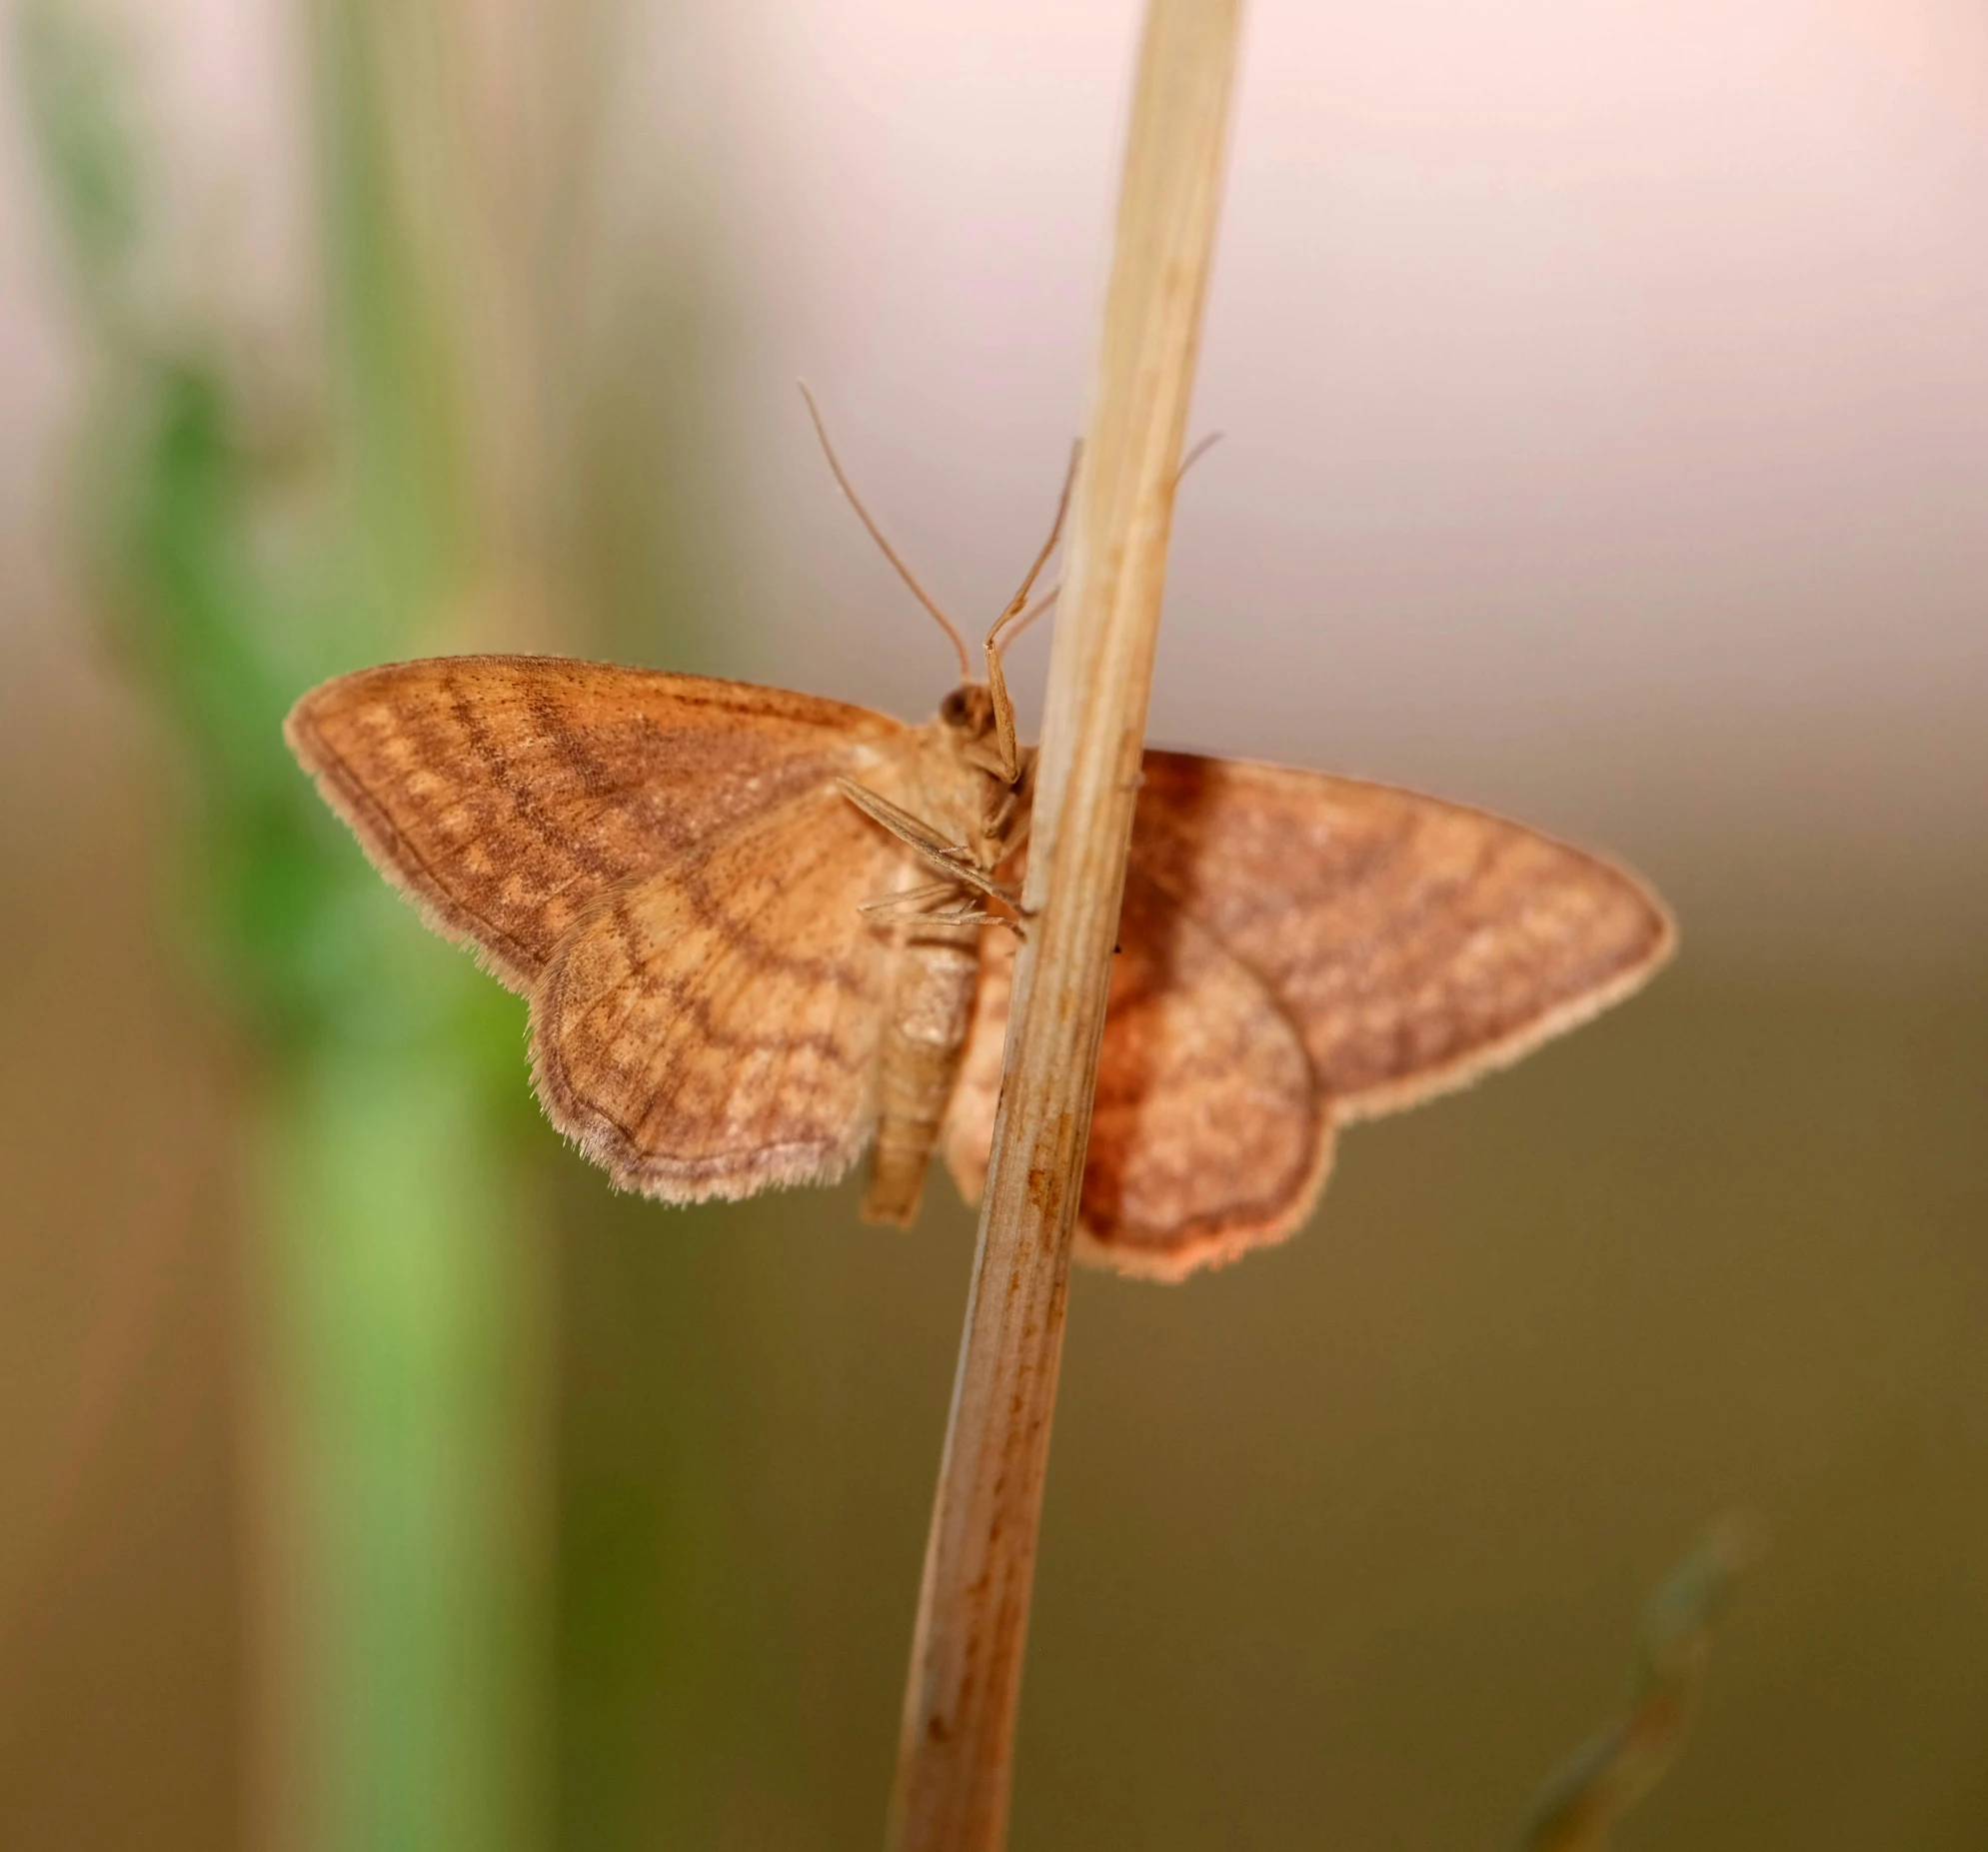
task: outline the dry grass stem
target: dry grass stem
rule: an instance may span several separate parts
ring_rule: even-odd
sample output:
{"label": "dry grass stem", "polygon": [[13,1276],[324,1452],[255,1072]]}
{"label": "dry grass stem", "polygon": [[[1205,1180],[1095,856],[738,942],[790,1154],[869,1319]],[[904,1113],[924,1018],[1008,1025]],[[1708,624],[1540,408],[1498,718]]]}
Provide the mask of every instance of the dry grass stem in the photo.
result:
{"label": "dry grass stem", "polygon": [[1140,760],[1173,499],[1211,255],[1240,17],[1239,0],[1152,0],[1147,10],[1128,138],[1109,286],[1049,680],[1024,907],[1035,917],[1019,965],[974,1279],[921,1595],[890,1833],[894,1852],[990,1852],[1004,1842],[1016,1703],[1063,1326],[1069,1260]]}

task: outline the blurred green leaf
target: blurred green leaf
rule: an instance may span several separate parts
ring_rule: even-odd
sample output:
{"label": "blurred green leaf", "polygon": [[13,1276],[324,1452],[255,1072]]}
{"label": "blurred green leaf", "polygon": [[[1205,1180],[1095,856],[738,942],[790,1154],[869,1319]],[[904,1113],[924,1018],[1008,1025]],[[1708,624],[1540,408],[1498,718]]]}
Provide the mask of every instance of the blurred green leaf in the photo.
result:
{"label": "blurred green leaf", "polygon": [[428,932],[368,865],[287,752],[280,726],[297,694],[332,672],[413,653],[479,572],[463,376],[432,267],[417,261],[407,197],[391,167],[379,14],[356,2],[317,9],[330,344],[322,405],[294,421],[306,442],[278,451],[256,426],[273,389],[214,327],[187,327],[141,286],[160,228],[148,220],[144,154],[126,127],[132,73],[82,6],[32,0],[18,19],[31,120],[85,320],[95,337],[95,388],[76,464],[80,537],[116,647],[152,693],[180,748],[187,830],[181,877],[192,953],[268,1060],[258,1178],[278,1299],[267,1307],[288,1453],[277,1498],[298,1505],[310,1541],[290,1567],[313,1653],[290,1664],[277,1737],[311,1729],[290,1838],[323,1849],[485,1852],[538,1839],[546,1784],[534,1668],[548,1595],[534,1494],[545,1332],[517,1135],[528,1118],[521,1002]]}
{"label": "blurred green leaf", "polygon": [[1709,1655],[1711,1629],[1733,1577],[1754,1558],[1760,1545],[1754,1528],[1743,1520],[1728,1519],[1715,1526],[1652,1594],[1644,1613],[1637,1686],[1630,1710],[1584,1745],[1546,1785],[1522,1842],[1527,1852],[1606,1852],[1618,1821],[1654,1788],[1680,1749]]}

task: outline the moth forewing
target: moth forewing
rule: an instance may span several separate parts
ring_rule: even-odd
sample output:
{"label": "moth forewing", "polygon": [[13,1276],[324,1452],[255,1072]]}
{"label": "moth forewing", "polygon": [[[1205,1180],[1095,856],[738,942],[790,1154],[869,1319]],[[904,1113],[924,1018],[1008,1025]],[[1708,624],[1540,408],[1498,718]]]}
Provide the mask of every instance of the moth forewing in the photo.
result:
{"label": "moth forewing", "polygon": [[[1151,751],[1144,759],[1080,1209],[1077,1255],[1141,1277],[1173,1278],[1286,1237],[1307,1219],[1327,1171],[1333,1125],[1416,1102],[1507,1062],[1638,987],[1669,953],[1675,938],[1666,911],[1638,880],[1604,861],[1488,814],[1376,785],[1273,767]],[[970,1196],[984,1181],[1007,1007],[1007,955],[991,946],[947,1141],[949,1161]],[[1297,1051],[1305,1083],[1276,1054],[1286,1042]]]}
{"label": "moth forewing", "polygon": [[548,657],[463,656],[385,665],[332,679],[299,698],[284,727],[291,749],[386,879],[415,899],[436,930],[475,945],[506,982],[528,992],[560,940],[600,893],[844,773],[869,778],[915,735],[904,723],[838,702],[714,679]]}
{"label": "moth forewing", "polygon": [[1321,1087],[1341,1119],[1394,1109],[1487,1072],[1629,993],[1668,957],[1676,936],[1667,912],[1641,881],[1607,861],[1481,811],[1389,787],[1277,767],[1149,752],[1133,835],[1132,861],[1263,977],[1299,1026]]}

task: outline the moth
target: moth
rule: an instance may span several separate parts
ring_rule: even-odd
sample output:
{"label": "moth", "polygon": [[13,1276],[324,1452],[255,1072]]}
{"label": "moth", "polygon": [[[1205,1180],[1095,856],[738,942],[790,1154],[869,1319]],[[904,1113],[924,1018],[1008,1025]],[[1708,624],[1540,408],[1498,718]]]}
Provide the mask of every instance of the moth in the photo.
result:
{"label": "moth", "polygon": [[[622,1186],[676,1203],[838,1178],[871,1147],[866,1217],[909,1224],[937,1149],[971,1201],[985,1184],[1017,938],[1034,755],[1019,744],[998,654],[1050,546],[985,643],[985,675],[963,679],[924,726],[823,698],[702,677],[541,656],[463,656],[377,667],[328,681],[299,700],[285,727],[291,748],[382,873],[530,1003],[532,1072],[547,1116]],[[1284,1238],[1305,1220],[1325,1180],[1337,1128],[1458,1086],[1584,1019],[1639,985],[1669,952],[1674,934],[1664,908],[1633,875],[1522,826],[1404,790],[1274,766],[1148,750],[1138,794],[1080,1203],[1077,1254],[1133,1275],[1171,1280]]]}

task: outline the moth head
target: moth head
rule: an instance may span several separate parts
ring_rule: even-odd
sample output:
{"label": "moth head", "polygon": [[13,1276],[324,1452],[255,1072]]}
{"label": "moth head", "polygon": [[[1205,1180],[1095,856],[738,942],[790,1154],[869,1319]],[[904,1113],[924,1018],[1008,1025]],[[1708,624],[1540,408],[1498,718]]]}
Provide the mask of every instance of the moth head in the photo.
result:
{"label": "moth head", "polygon": [[1024,771],[999,651],[1056,601],[1058,588],[1054,587],[1031,605],[1029,599],[1039,575],[1059,542],[1081,451],[1073,449],[1051,529],[1017,591],[991,627],[984,642],[987,682],[975,682],[966,637],[918,581],[866,509],[838,459],[813,396],[804,385],[800,388],[835,479],[861,520],[907,586],[954,646],[960,662],[962,682],[941,706],[939,720],[964,748],[979,749],[969,759],[1013,789]]}
{"label": "moth head", "polygon": [[938,719],[950,730],[970,740],[985,738],[994,730],[995,713],[993,692],[988,684],[967,680],[954,689],[941,704]]}

